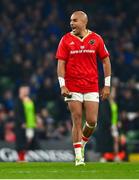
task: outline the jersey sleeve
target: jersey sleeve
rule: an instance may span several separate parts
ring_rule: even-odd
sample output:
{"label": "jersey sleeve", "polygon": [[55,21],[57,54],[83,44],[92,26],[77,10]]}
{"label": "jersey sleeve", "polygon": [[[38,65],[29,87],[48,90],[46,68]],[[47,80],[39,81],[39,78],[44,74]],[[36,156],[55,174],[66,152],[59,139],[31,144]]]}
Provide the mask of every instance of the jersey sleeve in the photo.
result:
{"label": "jersey sleeve", "polygon": [[68,53],[68,48],[65,42],[65,38],[63,37],[62,37],[59,43],[58,48],[56,53],[56,57],[57,59],[61,59],[66,61],[68,57],[69,51]]}
{"label": "jersey sleeve", "polygon": [[101,35],[99,39],[98,53],[99,58],[102,60],[108,56],[109,56],[109,53],[106,47],[102,38],[101,39]]}

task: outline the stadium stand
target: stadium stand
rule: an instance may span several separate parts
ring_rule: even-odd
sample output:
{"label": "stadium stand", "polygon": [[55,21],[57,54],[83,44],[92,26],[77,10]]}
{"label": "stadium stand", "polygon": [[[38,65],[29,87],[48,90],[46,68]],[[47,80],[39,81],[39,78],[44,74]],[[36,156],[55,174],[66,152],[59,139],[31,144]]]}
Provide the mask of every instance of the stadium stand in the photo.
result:
{"label": "stadium stand", "polygon": [[139,5],[139,1],[134,1],[129,0],[117,1],[106,0],[105,2],[101,0],[97,1],[85,0],[81,1],[47,0],[43,0],[39,1],[35,0],[2,0],[0,3],[0,88],[0,139],[9,142],[15,142],[14,123],[14,114],[13,109],[18,87],[25,82],[29,84],[31,88],[31,95],[36,102],[37,108],[37,131],[39,139],[47,140],[48,139],[63,139],[70,134],[71,125],[70,114],[61,96],[56,74],[56,67],[55,52],[59,41],[62,35],[70,30],[69,23],[69,17],[72,12],[79,9],[86,11],[89,16],[89,28],[102,35],[110,52],[113,72],[113,79],[112,83],[116,90],[116,101],[118,105],[119,113],[118,125],[120,133],[126,135],[128,146],[128,152],[139,152],[139,131],[138,133],[139,127],[139,13],[138,9]]}

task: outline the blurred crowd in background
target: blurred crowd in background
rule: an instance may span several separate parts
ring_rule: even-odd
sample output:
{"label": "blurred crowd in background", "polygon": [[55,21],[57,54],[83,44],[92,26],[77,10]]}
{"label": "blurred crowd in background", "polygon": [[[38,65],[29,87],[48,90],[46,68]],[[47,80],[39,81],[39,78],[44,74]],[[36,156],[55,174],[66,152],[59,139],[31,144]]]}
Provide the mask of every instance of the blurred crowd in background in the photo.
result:
{"label": "blurred crowd in background", "polygon": [[89,23],[88,28],[100,34],[104,39],[107,47],[109,51],[112,65],[112,84],[116,92],[114,99],[118,107],[118,122],[117,126],[129,142],[134,142],[129,147],[129,151],[139,151],[138,133],[139,127],[139,13],[138,9],[139,5],[139,1],[123,0],[112,1],[108,0],[104,1],[100,0],[91,1],[91,0],[74,1],[54,0],[2,0],[0,3],[0,139],[9,142],[15,142],[14,123],[15,119],[14,112],[14,102],[18,95],[18,88],[24,82],[29,84],[31,89],[31,97],[35,100],[37,112],[37,131],[39,139],[62,139],[68,136],[71,130],[71,121],[68,109],[61,96],[58,81],[57,82],[55,53],[57,48],[58,43],[63,34],[64,34],[70,30],[69,22],[71,13],[75,10],[83,10],[89,15]]}

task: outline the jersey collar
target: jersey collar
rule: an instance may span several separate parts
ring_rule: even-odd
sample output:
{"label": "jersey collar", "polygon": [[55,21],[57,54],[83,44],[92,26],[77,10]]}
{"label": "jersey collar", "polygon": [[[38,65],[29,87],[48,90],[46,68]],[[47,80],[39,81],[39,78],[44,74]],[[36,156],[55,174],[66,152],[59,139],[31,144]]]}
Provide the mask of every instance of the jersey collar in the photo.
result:
{"label": "jersey collar", "polygon": [[85,39],[93,32],[90,30],[89,29],[87,33],[82,39],[75,35],[74,34],[72,30],[70,33],[71,35],[78,39],[82,42],[85,40],[83,39]]}

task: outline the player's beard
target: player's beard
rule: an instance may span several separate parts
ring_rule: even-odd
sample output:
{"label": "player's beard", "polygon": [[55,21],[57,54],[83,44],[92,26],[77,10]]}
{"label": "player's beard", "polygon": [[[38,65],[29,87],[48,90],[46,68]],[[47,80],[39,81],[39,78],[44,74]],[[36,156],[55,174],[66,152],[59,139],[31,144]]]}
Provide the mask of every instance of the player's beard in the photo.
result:
{"label": "player's beard", "polygon": [[76,28],[72,28],[72,30],[73,34],[79,37],[83,37],[82,33],[85,29],[86,32],[87,29],[86,28],[84,29],[77,27]]}
{"label": "player's beard", "polygon": [[77,36],[80,36],[81,35],[80,31],[76,28],[77,29],[72,29],[73,34]]}

